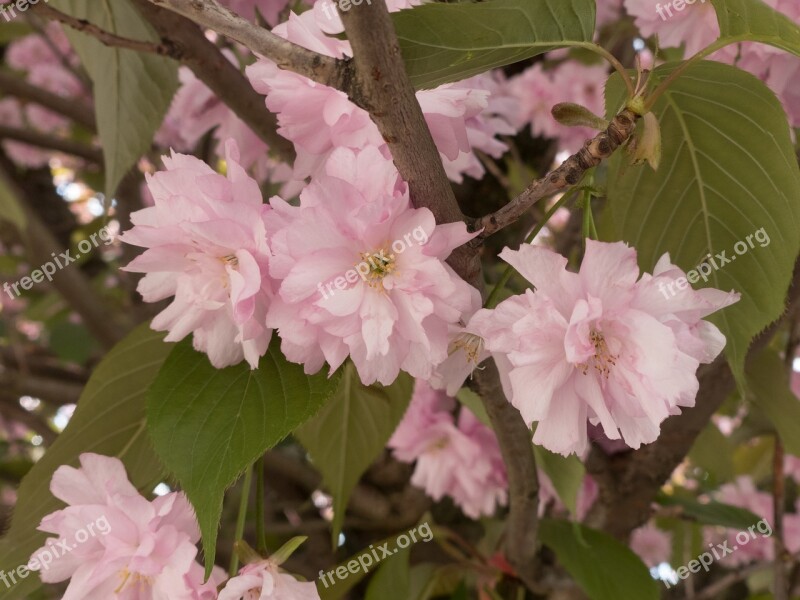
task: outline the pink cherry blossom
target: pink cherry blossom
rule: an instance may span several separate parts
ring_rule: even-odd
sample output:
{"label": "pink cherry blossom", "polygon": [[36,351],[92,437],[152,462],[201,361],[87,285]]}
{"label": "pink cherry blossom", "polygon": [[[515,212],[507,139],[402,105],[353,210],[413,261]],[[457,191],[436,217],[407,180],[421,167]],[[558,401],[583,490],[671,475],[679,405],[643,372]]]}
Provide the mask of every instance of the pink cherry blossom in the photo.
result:
{"label": "pink cherry blossom", "polygon": [[130,217],[135,227],[120,237],[124,242],[149,249],[126,266],[126,270],[146,274],[137,288],[146,302],[156,302],[174,295],[174,301],[152,320],[154,330],[169,332],[165,341],[178,341],[193,332],[195,349],[207,353],[213,366],[220,368],[239,363],[244,357],[253,369],[266,351],[272,332],[264,325],[273,285],[268,275],[269,253],[266,236],[265,220],[270,208],[263,203],[258,184],[243,171],[234,142],[227,145],[227,177],[219,174],[195,157],[174,153],[164,159],[166,170],[148,177],[148,186],[154,198],[154,206],[140,210]]}
{"label": "pink cherry blossom", "polygon": [[229,580],[224,588],[219,594],[218,600],[320,600],[316,585],[312,582],[300,582],[289,574],[281,572],[271,560],[265,560],[250,564],[241,569],[238,575]]}
{"label": "pink cherry blossom", "polygon": [[738,300],[738,295],[706,290],[696,292],[690,289],[673,298],[657,298],[659,285],[683,273],[663,256],[653,276],[644,275],[640,282],[635,250],[622,243],[605,243],[589,240],[579,274],[566,271],[567,259],[545,248],[523,244],[519,251],[504,250],[500,255],[536,287],[501,303],[495,310],[478,310],[466,329],[482,338],[498,364],[507,398],[519,409],[526,423],[539,422],[533,441],[563,455],[587,451],[587,422],[601,425],[608,439],[622,439],[633,449],[657,439],[662,421],[685,406],[693,406],[698,387],[696,371],[699,364],[712,361],[724,344],[724,338],[714,325],[700,321],[703,317]]}
{"label": "pink cherry blossom", "polygon": [[668,563],[671,557],[672,551],[672,539],[670,534],[658,528],[651,524],[648,524],[633,531],[630,540],[630,548],[635,552],[649,568],[655,567],[662,563]]}
{"label": "pink cherry blossom", "polygon": [[334,371],[350,355],[364,384],[392,384],[401,369],[417,377],[430,378],[433,367],[447,358],[448,330],[472,304],[477,291],[457,276],[444,261],[455,248],[472,238],[463,223],[436,225],[430,210],[411,208],[405,184],[400,180],[394,167],[376,148],[367,148],[358,154],[341,147],[333,153],[324,173],[317,176],[300,195],[300,206],[292,206],[279,197],[271,198],[272,211],[267,217],[273,256],[270,273],[281,285],[267,316],[267,326],[278,329],[284,354],[292,361],[303,363],[308,374],[319,370],[326,360]]}
{"label": "pink cherry blossom", "polygon": [[685,3],[682,10],[677,10],[673,3],[656,0],[624,0],[625,9],[634,19],[636,25],[646,38],[657,34],[661,47],[679,47],[685,43],[685,56],[691,56],[717,39],[721,35],[713,5],[710,1],[705,2]]}
{"label": "pink cherry blossom", "polygon": [[[182,493],[172,493],[148,502],[129,482],[122,462],[115,458],[87,453],[80,456],[80,468],[63,466],[56,470],[50,485],[52,494],[69,505],[44,517],[38,529],[56,535],[32,555],[32,566],[40,565],[42,579],[46,584],[70,580],[63,600],[94,600],[151,598],[161,600],[210,600],[215,597],[215,588],[220,579],[218,570],[207,584],[202,583],[203,568],[195,561],[200,534],[193,511]],[[70,547],[70,552],[52,552],[57,543],[59,548]]]}
{"label": "pink cherry blossom", "polygon": [[411,403],[403,419],[388,444],[397,459],[404,462],[417,462],[411,481],[413,485],[421,488],[437,502],[447,495],[470,517],[477,518],[494,514],[496,507],[505,505],[507,500],[507,476],[496,438],[491,429],[484,425],[467,408],[462,408],[456,425],[452,413],[454,401],[445,394],[434,390],[422,380],[417,380]]}
{"label": "pink cherry blossom", "polygon": [[597,0],[597,9],[596,18],[597,26],[601,27],[612,22],[616,21],[621,18],[622,14],[623,0]]}
{"label": "pink cherry blossom", "polygon": [[270,26],[275,26],[279,20],[280,14],[290,2],[290,0],[220,0],[221,4],[245,18],[252,21],[256,18],[256,13],[259,13]]}

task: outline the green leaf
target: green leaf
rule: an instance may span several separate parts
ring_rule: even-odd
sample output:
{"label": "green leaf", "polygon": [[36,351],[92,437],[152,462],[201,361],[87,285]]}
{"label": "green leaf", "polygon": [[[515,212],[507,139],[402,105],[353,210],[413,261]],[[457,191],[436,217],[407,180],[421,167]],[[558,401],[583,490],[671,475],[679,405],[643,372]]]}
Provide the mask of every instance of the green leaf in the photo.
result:
{"label": "green leaf", "polygon": [[202,532],[207,571],[213,566],[219,522],[225,492],[256,459],[316,413],[337,387],[338,376],[328,378],[323,372],[309,377],[303,373],[303,366],[287,362],[274,343],[260,362],[258,369],[253,370],[245,363],[223,369],[214,369],[205,355],[194,351],[190,339],[175,346],[148,392],[147,416],[148,426],[157,453],[181,485],[195,509]]}
{"label": "green leaf", "polygon": [[289,540],[270,556],[270,560],[275,564],[279,566],[282,564],[308,539],[307,536],[296,536]]}
{"label": "green leaf", "polygon": [[[177,63],[159,56],[105,46],[95,38],[65,27],[68,37],[93,82],[95,106],[98,130],[104,154],[106,171],[106,196],[110,201],[120,181],[141,156],[149,149],[156,131],[161,124],[177,87]],[[123,38],[145,41],[160,42],[157,35],[127,0],[50,0],[51,6],[74,17],[87,20],[103,29]]]}
{"label": "green leaf", "polygon": [[[726,353],[737,380],[742,384],[744,357],[753,337],[781,314],[800,243],[800,175],[785,114],[774,94],[758,79],[738,68],[706,60],[691,67],[669,87],[653,108],[662,129],[662,162],[657,172],[645,166],[630,166],[620,152],[609,161],[608,198],[618,235],[637,248],[640,266],[650,272],[661,254],[669,251],[672,261],[688,272],[705,261],[710,252],[718,269],[707,263],[707,282],[695,276],[696,286],[709,286],[727,291],[733,289],[741,293],[740,302],[709,317],[727,337]],[[606,91],[608,113],[615,113],[623,94],[619,78],[613,76]],[[656,68],[652,76],[660,81],[674,70],[675,63]]]}
{"label": "green leaf", "polygon": [[762,0],[711,0],[717,14],[721,33],[720,38],[729,42],[752,41],[765,43],[800,56],[800,27],[785,15],[769,6]]}
{"label": "green leaf", "polygon": [[392,556],[385,560],[370,581],[366,591],[365,600],[409,600],[410,582],[410,549],[399,550]]}
{"label": "green leaf", "polygon": [[733,455],[734,447],[727,437],[723,435],[714,423],[709,423],[696,439],[689,455],[691,462],[712,475],[717,483],[728,481],[734,478]]}
{"label": "green leaf", "polygon": [[585,474],[584,466],[578,457],[574,454],[567,457],[553,453],[543,447],[534,445],[534,452],[537,464],[550,479],[560,499],[570,512],[573,517],[577,519],[576,509],[577,501],[577,496],[582,486]]}
{"label": "green leaf", "polygon": [[761,518],[750,511],[746,509],[715,501],[701,503],[692,498],[675,495],[660,494],[656,501],[663,506],[680,506],[684,515],[703,525],[717,525],[733,529],[742,530],[758,522]]}
{"label": "green leaf", "polygon": [[[646,566],[629,548],[607,534],[581,525],[559,520],[545,519],[540,523],[540,538],[544,544],[554,551],[559,561],[592,600],[618,600],[622,598],[634,598],[638,600],[657,600],[659,596],[658,584],[652,579]],[[575,532],[574,527],[579,528],[586,545],[582,544]]]}
{"label": "green leaf", "polygon": [[453,4],[431,3],[392,14],[407,71],[416,89],[431,88],[446,83],[461,80],[489,70],[526,59],[556,48],[591,44],[594,31],[596,9],[594,0],[489,0],[485,2]]}
{"label": "green leaf", "polygon": [[324,483],[333,497],[332,541],[335,547],[342,524],[350,494],[364,472],[380,454],[406,411],[413,388],[413,379],[404,373],[390,386],[375,385],[368,387],[362,384],[352,363],[348,362],[345,366],[340,385],[333,398],[317,416],[297,430],[295,434],[308,452],[315,466],[322,474]]}
{"label": "green leaf", "polygon": [[7,221],[13,224],[21,233],[25,233],[27,221],[24,212],[11,188],[8,184],[4,176],[0,176],[0,221]]}
{"label": "green leaf", "polygon": [[768,349],[761,352],[752,363],[748,363],[747,374],[748,387],[751,392],[750,397],[754,403],[770,420],[779,434],[786,450],[796,456],[800,456],[800,400],[795,396],[790,387],[787,370],[782,360],[774,351]]}
{"label": "green leaf", "polygon": [[[35,530],[43,516],[64,506],[49,493],[49,484],[55,469],[66,464],[77,466],[79,455],[86,452],[118,457],[123,461],[132,483],[145,493],[150,493],[163,474],[163,469],[153,451],[145,429],[145,396],[147,387],[155,377],[170,349],[163,341],[163,334],[151,331],[147,325],[141,325],[111,350],[94,371],[82,394],[75,412],[67,427],[24,479],[18,491],[18,498],[11,527],[0,543],[0,568],[7,573],[18,566],[26,564],[31,554],[44,543],[46,535]],[[32,576],[9,588],[0,585],[0,599],[9,600],[27,598],[29,593],[42,584],[37,576]]]}

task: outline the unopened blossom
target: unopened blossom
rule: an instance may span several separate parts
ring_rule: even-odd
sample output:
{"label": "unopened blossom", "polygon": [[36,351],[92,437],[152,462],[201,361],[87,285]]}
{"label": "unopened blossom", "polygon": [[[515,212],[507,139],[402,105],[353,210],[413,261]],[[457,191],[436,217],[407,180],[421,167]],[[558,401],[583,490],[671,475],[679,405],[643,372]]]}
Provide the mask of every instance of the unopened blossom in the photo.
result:
{"label": "unopened blossom", "polygon": [[448,330],[470,307],[477,291],[460,278],[444,261],[454,249],[473,238],[463,223],[436,225],[430,210],[411,208],[407,188],[399,178],[393,164],[372,147],[357,154],[341,147],[331,157],[323,172],[300,194],[300,206],[292,206],[277,196],[270,199],[273,210],[267,217],[273,254],[269,273],[281,284],[267,316],[267,326],[278,329],[282,350],[289,360],[304,364],[307,373],[317,372],[326,361],[334,371],[349,355],[364,384],[391,384],[402,370],[421,378],[429,378],[433,367],[447,358]]}
{"label": "unopened blossom", "polygon": [[[132,600],[138,598],[151,598],[155,600],[213,600],[215,587],[220,581],[218,570],[208,583],[203,583],[203,569],[196,561],[199,531],[193,511],[183,493],[172,493],[148,502],[129,482],[122,462],[115,458],[86,453],[80,456],[80,469],[62,465],[54,473],[50,488],[54,496],[66,503],[67,507],[44,517],[38,529],[56,535],[31,556],[39,564],[42,581],[48,584],[70,580],[63,600]],[[51,548],[58,544],[71,548],[69,553],[52,552]]]}
{"label": "unopened blossom", "polygon": [[703,317],[738,300],[738,294],[707,290],[682,290],[680,295],[665,299],[658,286],[672,281],[684,273],[669,263],[669,256],[662,257],[653,276],[645,275],[640,281],[635,250],[622,243],[605,243],[587,240],[585,257],[578,273],[566,271],[567,260],[549,249],[525,244],[517,251],[506,249],[500,254],[536,288],[509,298],[492,310],[482,309],[471,319],[467,329],[484,339],[486,348],[496,357],[506,395],[528,424],[538,422],[533,441],[563,455],[587,451],[587,422],[600,425],[608,439],[621,439],[634,448],[657,439],[661,422],[684,407],[693,406],[698,389],[696,370],[700,363],[711,362],[724,346],[724,337],[714,325],[702,321]]}
{"label": "unopened blossom", "polygon": [[300,582],[288,573],[282,572],[271,560],[264,560],[244,566],[237,576],[230,579],[219,594],[218,600],[320,600],[316,585],[312,582]]}
{"label": "unopened blossom", "polygon": [[134,227],[120,237],[124,242],[148,249],[124,269],[146,274],[137,288],[146,302],[155,302],[174,296],[172,303],[154,318],[151,325],[156,331],[169,331],[165,341],[178,341],[193,333],[195,349],[206,353],[214,367],[221,368],[236,364],[244,358],[255,369],[269,342],[272,331],[264,325],[272,290],[272,283],[268,274],[270,252],[267,244],[265,220],[271,208],[263,203],[259,186],[241,167],[235,143],[227,144],[227,176],[220,175],[194,156],[173,153],[163,159],[166,169],[146,178],[155,204],[130,215]]}
{"label": "unopened blossom", "polygon": [[630,548],[635,552],[649,568],[655,567],[662,563],[669,562],[672,552],[672,539],[670,534],[650,524],[635,529],[631,534],[630,543]]}
{"label": "unopened blossom", "polygon": [[453,415],[454,401],[445,394],[434,390],[425,381],[417,380],[409,408],[388,444],[397,460],[417,463],[410,483],[423,489],[437,502],[447,495],[471,518],[494,515],[496,507],[507,503],[507,475],[494,432],[482,423],[467,408],[462,408],[456,424]]}

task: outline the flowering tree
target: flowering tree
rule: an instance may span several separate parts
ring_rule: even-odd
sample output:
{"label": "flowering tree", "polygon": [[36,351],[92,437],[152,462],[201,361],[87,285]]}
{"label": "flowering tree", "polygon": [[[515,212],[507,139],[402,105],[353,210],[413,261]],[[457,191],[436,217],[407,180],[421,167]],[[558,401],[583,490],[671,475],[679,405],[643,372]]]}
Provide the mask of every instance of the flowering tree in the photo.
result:
{"label": "flowering tree", "polygon": [[0,548],[0,598],[221,600],[498,598],[791,599],[800,595],[800,397],[797,260],[800,249],[800,4],[795,0],[501,0],[446,2],[415,0],[2,0],[0,26],[5,62],[0,75],[0,233],[3,278],[0,412],[6,443],[0,466],[8,523]]}

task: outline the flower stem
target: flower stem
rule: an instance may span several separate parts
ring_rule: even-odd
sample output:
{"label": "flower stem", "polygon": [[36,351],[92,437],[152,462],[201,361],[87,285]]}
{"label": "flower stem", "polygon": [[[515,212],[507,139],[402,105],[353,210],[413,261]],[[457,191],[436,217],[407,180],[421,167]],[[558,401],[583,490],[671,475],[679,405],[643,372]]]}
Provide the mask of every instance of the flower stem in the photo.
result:
{"label": "flower stem", "polygon": [[[245,473],[241,493],[241,497],[236,527],[235,534],[235,541],[243,540],[243,538],[252,479],[252,469],[248,469]],[[238,555],[234,548],[231,559],[229,569],[229,576],[232,577],[236,575],[238,569],[239,561]]]}
{"label": "flower stem", "polygon": [[256,480],[256,532],[257,552],[263,556],[267,555],[267,549],[265,531],[265,502],[264,459],[263,454],[256,462],[254,467]]}

